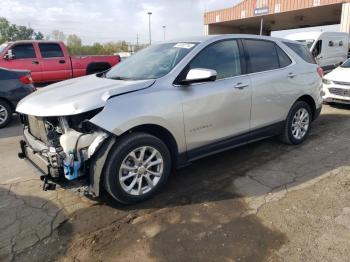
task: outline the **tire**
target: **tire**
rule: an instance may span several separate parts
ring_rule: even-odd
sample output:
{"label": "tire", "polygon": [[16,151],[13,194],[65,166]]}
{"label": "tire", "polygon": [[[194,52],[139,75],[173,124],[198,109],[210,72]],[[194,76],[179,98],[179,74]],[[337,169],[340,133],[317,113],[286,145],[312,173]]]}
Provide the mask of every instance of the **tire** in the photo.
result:
{"label": "tire", "polygon": [[[287,144],[293,145],[297,145],[303,143],[307,137],[309,133],[312,121],[312,112],[310,106],[306,102],[302,101],[297,101],[292,107],[289,112],[282,131],[280,138],[281,141]],[[304,118],[306,113],[308,120],[303,121],[295,123],[293,128],[293,122],[296,120],[297,116],[300,112],[304,112]],[[300,127],[301,125],[299,136],[296,130]],[[307,130],[305,130],[306,126],[307,122]]]}
{"label": "tire", "polygon": [[11,122],[12,118],[13,111],[10,105],[7,101],[0,99],[0,129],[5,127]]}
{"label": "tire", "polygon": [[[114,199],[123,204],[131,204],[143,201],[153,196],[163,187],[166,182],[171,170],[171,158],[169,150],[165,144],[161,140],[154,136],[143,133],[130,133],[120,139],[118,143],[112,147],[105,164],[103,181],[106,190]],[[159,162],[162,164],[150,165]],[[148,159],[154,154],[151,160]],[[141,156],[143,150],[143,159]]]}

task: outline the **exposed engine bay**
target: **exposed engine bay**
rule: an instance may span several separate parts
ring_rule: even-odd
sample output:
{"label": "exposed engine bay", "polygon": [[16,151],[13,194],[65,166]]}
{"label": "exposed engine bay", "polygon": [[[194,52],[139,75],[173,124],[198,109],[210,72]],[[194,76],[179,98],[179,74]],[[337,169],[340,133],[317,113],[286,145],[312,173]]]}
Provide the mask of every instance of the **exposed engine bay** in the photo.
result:
{"label": "exposed engine bay", "polygon": [[54,179],[61,179],[74,180],[80,177],[88,174],[89,164],[90,158],[95,154],[97,150],[109,135],[107,132],[89,122],[91,118],[101,111],[101,108],[91,111],[76,115],[55,117],[39,117],[27,115],[20,115],[24,126],[24,141],[21,142],[22,153],[20,153],[20,157],[28,159],[45,174]]}

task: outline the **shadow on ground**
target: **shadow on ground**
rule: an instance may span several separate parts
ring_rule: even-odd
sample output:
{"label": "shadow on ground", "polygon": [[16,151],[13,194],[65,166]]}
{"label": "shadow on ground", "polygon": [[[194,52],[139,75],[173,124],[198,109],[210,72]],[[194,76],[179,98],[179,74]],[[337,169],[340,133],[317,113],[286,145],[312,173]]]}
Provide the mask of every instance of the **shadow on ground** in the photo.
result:
{"label": "shadow on ground", "polygon": [[63,231],[60,226],[65,223],[68,219],[61,207],[51,200],[45,199],[38,197],[17,194],[10,190],[10,186],[2,185],[0,189],[0,261],[50,261],[57,257],[63,255],[65,250],[60,248],[61,243],[68,243],[71,236],[71,225],[66,223]]}
{"label": "shadow on ground", "polygon": [[12,120],[7,127],[0,129],[0,139],[3,138],[8,138],[12,137],[19,136],[22,134],[22,129],[19,117],[18,115],[14,115]]}

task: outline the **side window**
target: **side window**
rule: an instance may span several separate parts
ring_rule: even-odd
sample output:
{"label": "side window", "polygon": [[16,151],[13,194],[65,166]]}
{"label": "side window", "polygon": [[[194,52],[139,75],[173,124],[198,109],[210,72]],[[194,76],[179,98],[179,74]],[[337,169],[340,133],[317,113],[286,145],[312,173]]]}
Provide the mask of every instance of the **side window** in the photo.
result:
{"label": "side window", "polygon": [[316,64],[315,60],[314,59],[305,45],[296,43],[286,42],[282,42],[291,49],[300,57],[305,61],[308,63]]}
{"label": "side window", "polygon": [[40,43],[39,46],[40,51],[43,58],[63,57],[64,57],[64,55],[61,48],[59,44],[51,43]]}
{"label": "side window", "polygon": [[217,74],[217,79],[221,79],[236,76],[241,74],[241,70],[240,55],[239,48],[236,40],[228,40],[226,41],[219,42],[205,48],[200,54],[191,61],[189,65],[190,69],[199,68],[211,69],[216,70]]}
{"label": "side window", "polygon": [[18,44],[11,48],[12,52],[14,56],[14,59],[21,59],[32,58],[36,58],[36,56],[34,48],[32,44]]}
{"label": "side window", "polygon": [[316,44],[312,51],[312,55],[315,57],[316,57],[321,53],[322,49],[322,40],[318,40]]}
{"label": "side window", "polygon": [[275,43],[273,42],[261,40],[257,40],[245,39],[244,42],[244,46],[247,53],[248,59],[248,72],[252,73],[271,70],[279,68],[279,60],[277,52],[275,47]]}
{"label": "side window", "polygon": [[279,63],[281,68],[285,67],[291,64],[292,62],[288,55],[278,46],[276,44],[277,54],[278,52]]}

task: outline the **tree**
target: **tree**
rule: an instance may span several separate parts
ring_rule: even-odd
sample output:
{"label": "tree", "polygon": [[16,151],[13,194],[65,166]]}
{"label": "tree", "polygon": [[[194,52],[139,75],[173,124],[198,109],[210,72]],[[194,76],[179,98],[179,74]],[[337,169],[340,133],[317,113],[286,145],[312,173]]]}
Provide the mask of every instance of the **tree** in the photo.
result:
{"label": "tree", "polygon": [[13,24],[10,23],[6,18],[0,17],[0,44],[6,41],[26,40],[35,39],[42,39],[44,35],[40,32],[35,32],[32,28],[24,26]]}
{"label": "tree", "polygon": [[61,41],[65,41],[66,37],[64,33],[61,31],[57,30],[53,30],[50,37],[52,40]]}
{"label": "tree", "polygon": [[0,17],[0,44],[8,40],[8,30],[10,25],[7,19],[6,19],[2,17]]}
{"label": "tree", "polygon": [[37,40],[43,40],[44,39],[44,35],[40,32],[35,32],[34,35],[34,39]]}
{"label": "tree", "polygon": [[11,39],[9,39],[13,41],[18,40],[26,40],[33,39],[34,34],[34,30],[31,28],[27,28],[26,26],[22,26],[12,25],[10,26],[14,28],[13,30],[14,32]]}
{"label": "tree", "polygon": [[81,54],[82,52],[82,41],[80,37],[74,34],[70,34],[72,35],[68,35],[67,40],[67,45],[69,49],[70,53],[75,55],[77,54]]}

